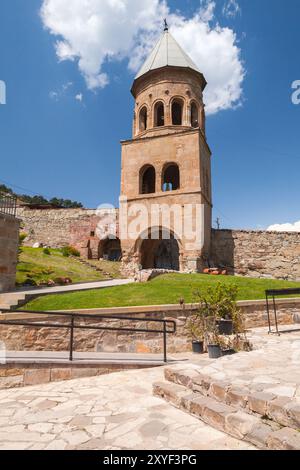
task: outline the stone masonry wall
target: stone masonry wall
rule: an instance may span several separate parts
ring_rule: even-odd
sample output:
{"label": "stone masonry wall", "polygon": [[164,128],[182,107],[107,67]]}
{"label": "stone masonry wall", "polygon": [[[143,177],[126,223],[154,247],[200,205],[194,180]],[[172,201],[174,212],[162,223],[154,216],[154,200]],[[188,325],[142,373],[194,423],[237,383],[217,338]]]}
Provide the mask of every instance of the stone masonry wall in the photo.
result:
{"label": "stone masonry wall", "polygon": [[[300,280],[300,233],[255,231],[231,230],[212,230],[210,264],[219,267],[225,266],[230,273],[244,276],[272,278],[295,280]],[[70,244],[78,248],[84,257],[88,244],[99,243],[99,240],[91,239],[91,232],[95,231],[99,222],[104,231],[106,230],[105,221],[95,210],[77,209],[50,209],[46,210],[18,208],[18,216],[22,221],[24,227],[22,230],[29,234],[24,244],[30,246],[37,242],[54,247],[59,247]],[[118,230],[118,221],[116,221],[116,230]]]}
{"label": "stone masonry wall", "polygon": [[25,245],[30,246],[38,242],[44,245],[48,245],[54,248],[59,248],[73,243],[79,240],[89,238],[91,231],[95,231],[99,218],[95,210],[77,209],[30,209],[20,207],[17,211],[18,216],[22,221],[22,231],[28,234]]}
{"label": "stone masonry wall", "polygon": [[283,279],[300,281],[300,233],[290,232],[245,231],[231,230],[212,230],[211,254],[210,263],[217,267],[226,267],[231,274],[254,277]]}
{"label": "stone masonry wall", "polygon": [[[71,245],[78,249],[83,257],[97,257],[100,240],[97,235],[97,227],[101,226],[101,237],[104,239],[106,235],[116,234],[118,229],[115,215],[107,217],[107,210],[85,209],[34,209],[19,207],[17,211],[19,217],[22,221],[22,231],[28,235],[24,243],[27,246],[33,246],[33,244],[38,243],[55,248],[60,248],[64,246]],[[89,255],[91,250],[92,256]]]}
{"label": "stone masonry wall", "polygon": [[0,214],[0,293],[11,290],[15,287],[16,268],[18,251],[19,235],[19,220],[10,216]]}

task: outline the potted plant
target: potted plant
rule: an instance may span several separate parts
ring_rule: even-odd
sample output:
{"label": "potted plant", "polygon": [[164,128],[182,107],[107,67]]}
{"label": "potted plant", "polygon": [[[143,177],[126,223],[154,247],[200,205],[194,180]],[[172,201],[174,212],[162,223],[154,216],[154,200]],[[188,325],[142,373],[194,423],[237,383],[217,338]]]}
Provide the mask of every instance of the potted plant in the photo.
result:
{"label": "potted plant", "polygon": [[211,315],[205,319],[205,340],[207,347],[209,358],[214,359],[220,358],[222,356],[221,341],[219,334],[218,327],[215,315]]}
{"label": "potted plant", "polygon": [[218,283],[213,293],[212,298],[212,304],[214,308],[214,312],[217,318],[217,323],[220,336],[221,335],[229,336],[233,335],[235,329],[235,325],[236,319],[239,313],[236,302],[237,296],[238,291],[236,286],[229,284],[229,285]]}
{"label": "potted plant", "polygon": [[197,315],[202,321],[203,336],[205,340],[205,344],[211,358],[222,357],[222,349],[225,349],[225,354],[234,353],[231,348],[224,347],[224,336],[229,336],[241,329],[241,313],[237,307],[236,301],[237,295],[237,286],[218,283],[215,285],[211,286],[204,292],[200,291],[196,292],[199,304]]}
{"label": "potted plant", "polygon": [[204,352],[204,337],[203,326],[200,315],[195,314],[190,317],[189,318],[186,323],[186,328],[190,337],[191,337],[192,341],[192,347],[193,353],[199,354],[203,354]]}

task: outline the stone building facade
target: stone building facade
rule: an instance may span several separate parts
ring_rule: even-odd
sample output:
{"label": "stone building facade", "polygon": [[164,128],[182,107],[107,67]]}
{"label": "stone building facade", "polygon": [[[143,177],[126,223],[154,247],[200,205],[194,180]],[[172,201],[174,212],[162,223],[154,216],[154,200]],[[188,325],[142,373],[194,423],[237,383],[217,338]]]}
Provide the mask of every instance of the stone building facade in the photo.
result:
{"label": "stone building facade", "polygon": [[205,78],[176,42],[166,28],[161,39],[133,82],[132,92],[135,102],[132,139],[122,142],[122,164],[120,214],[120,228],[127,228],[122,237],[123,267],[130,274],[141,267],[145,269],[155,268],[198,271],[204,266],[210,250],[211,208],[211,153],[205,137],[205,116],[203,98],[203,91],[206,85]]}
{"label": "stone building facade", "polygon": [[20,221],[14,217],[0,213],[0,293],[13,290],[15,286],[16,271],[19,237],[19,227]]}

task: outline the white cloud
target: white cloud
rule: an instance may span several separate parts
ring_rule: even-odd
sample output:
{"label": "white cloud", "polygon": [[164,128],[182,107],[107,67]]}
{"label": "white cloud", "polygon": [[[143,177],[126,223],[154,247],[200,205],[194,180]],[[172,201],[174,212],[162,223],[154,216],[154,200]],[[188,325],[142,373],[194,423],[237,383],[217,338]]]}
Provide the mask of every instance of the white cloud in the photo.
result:
{"label": "white cloud", "polygon": [[241,103],[242,95],[242,85],[245,74],[235,33],[232,29],[219,26],[215,21],[215,4],[212,0],[201,1],[199,10],[190,18],[171,12],[166,0],[96,0],[43,0],[41,15],[44,25],[56,38],[56,53],[60,61],[66,60],[77,61],[79,69],[86,81],[88,89],[93,90],[105,87],[109,82],[109,62],[127,59],[129,70],[136,72],[149,53],[162,30],[162,19],[168,17],[171,31],[203,72],[209,84],[205,96],[208,114],[235,107]]}
{"label": "white cloud", "polygon": [[65,95],[69,89],[70,88],[73,86],[73,82],[69,81],[61,86],[58,90],[54,90],[50,91],[49,96],[52,100],[57,101]]}
{"label": "white cloud", "polygon": [[82,93],[78,93],[75,97],[75,100],[79,101],[81,104],[83,101],[83,95]]}
{"label": "white cloud", "polygon": [[268,227],[267,231],[286,232],[300,232],[300,221],[298,221],[294,223],[276,224],[272,225],[269,227]]}
{"label": "white cloud", "polygon": [[228,0],[224,5],[223,9],[223,13],[225,17],[230,18],[234,18],[239,14],[241,14],[241,8],[237,0]]}

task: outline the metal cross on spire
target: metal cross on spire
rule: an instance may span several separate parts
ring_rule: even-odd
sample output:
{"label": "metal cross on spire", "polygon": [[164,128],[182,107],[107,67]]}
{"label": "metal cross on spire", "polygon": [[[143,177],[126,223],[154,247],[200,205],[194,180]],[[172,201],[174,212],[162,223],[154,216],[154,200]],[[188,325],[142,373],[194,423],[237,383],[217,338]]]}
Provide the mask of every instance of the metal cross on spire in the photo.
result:
{"label": "metal cross on spire", "polygon": [[164,31],[168,31],[169,29],[167,21],[167,19],[164,19]]}

